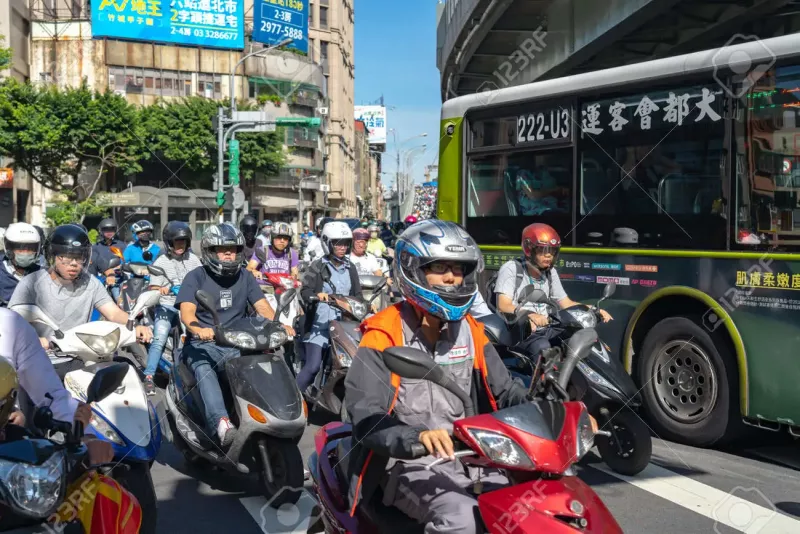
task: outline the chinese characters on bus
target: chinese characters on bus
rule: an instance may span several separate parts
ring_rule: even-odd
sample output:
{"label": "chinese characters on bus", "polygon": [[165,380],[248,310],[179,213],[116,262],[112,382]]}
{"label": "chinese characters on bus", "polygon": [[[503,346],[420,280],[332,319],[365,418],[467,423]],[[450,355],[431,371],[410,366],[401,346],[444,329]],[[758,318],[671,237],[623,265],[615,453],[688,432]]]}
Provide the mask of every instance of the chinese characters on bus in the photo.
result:
{"label": "chinese characters on bus", "polygon": [[751,271],[737,271],[736,280],[736,286],[741,287],[768,288],[800,289],[800,274],[764,272],[757,270]]}
{"label": "chinese characters on bus", "polygon": [[94,36],[121,38],[158,42],[172,42],[180,44],[222,48],[244,48],[243,25],[243,8],[241,0],[102,0],[92,3],[92,28]]}
{"label": "chinese characters on bus", "polygon": [[[685,123],[696,123],[704,120],[719,121],[722,117],[714,108],[718,98],[722,98],[721,91],[713,92],[707,88],[702,88],[702,93],[698,95],[687,93],[678,94],[670,91],[667,97],[659,103],[648,95],[644,95],[638,102],[627,103],[615,100],[610,103],[593,103],[586,105],[582,111],[582,132],[598,136],[607,128],[614,132],[619,132],[637,127],[641,130],[652,130],[654,117],[659,118],[663,124],[670,124],[674,127],[681,126]],[[632,118],[625,118],[625,113],[628,109],[635,107]]]}

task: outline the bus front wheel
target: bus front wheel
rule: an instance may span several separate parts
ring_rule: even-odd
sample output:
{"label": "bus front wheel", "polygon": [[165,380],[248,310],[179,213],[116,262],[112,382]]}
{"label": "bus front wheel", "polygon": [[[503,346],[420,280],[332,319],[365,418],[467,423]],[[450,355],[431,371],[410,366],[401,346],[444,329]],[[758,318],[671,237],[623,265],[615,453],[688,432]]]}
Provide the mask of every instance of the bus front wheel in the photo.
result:
{"label": "bus front wheel", "polygon": [[738,418],[737,372],[732,354],[724,343],[715,341],[711,334],[696,322],[686,317],[673,317],[662,320],[653,326],[644,339],[638,369],[638,377],[644,398],[645,409],[655,431],[663,438],[695,446],[710,446],[723,439]]}

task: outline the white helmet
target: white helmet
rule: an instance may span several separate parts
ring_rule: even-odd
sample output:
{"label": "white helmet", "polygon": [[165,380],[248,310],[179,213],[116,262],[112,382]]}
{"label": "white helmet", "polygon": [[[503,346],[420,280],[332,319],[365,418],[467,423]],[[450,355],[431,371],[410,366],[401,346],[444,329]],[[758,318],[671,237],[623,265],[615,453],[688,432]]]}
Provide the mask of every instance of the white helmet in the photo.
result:
{"label": "white helmet", "polygon": [[349,254],[352,243],[353,235],[351,230],[347,223],[339,221],[333,221],[326,224],[323,228],[321,238],[323,250],[327,256],[333,252],[332,242],[340,240],[349,240],[347,253]]}
{"label": "white helmet", "polygon": [[[39,233],[33,225],[25,223],[12,223],[6,230],[3,236],[3,243],[6,256],[13,263],[21,268],[26,268],[36,263],[41,253],[42,247],[41,239]],[[19,248],[34,249],[35,253],[31,255],[21,255],[16,252]]]}

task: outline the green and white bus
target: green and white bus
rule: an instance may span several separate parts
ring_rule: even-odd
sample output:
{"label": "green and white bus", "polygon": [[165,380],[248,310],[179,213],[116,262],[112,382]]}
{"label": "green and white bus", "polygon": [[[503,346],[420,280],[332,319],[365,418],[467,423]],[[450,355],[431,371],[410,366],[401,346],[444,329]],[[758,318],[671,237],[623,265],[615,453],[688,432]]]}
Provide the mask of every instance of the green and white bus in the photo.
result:
{"label": "green and white bus", "polygon": [[571,298],[588,302],[600,297],[601,285],[614,280],[618,290],[607,306],[616,320],[597,329],[640,387],[649,424],[662,437],[704,447],[736,436],[745,424],[800,434],[800,104],[800,33],[772,39],[458,97],[442,104],[437,217],[462,223],[482,247],[489,275],[507,260],[520,256],[521,229],[533,222],[547,222],[561,234],[563,247],[556,267]]}

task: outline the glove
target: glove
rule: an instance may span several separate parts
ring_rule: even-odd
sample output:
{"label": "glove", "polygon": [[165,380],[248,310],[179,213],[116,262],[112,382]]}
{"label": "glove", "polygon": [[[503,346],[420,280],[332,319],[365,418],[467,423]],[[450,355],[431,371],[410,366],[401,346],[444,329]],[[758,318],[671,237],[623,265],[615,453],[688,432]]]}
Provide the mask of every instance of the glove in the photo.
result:
{"label": "glove", "polygon": [[181,285],[173,285],[171,289],[171,292],[176,296],[178,295]]}

